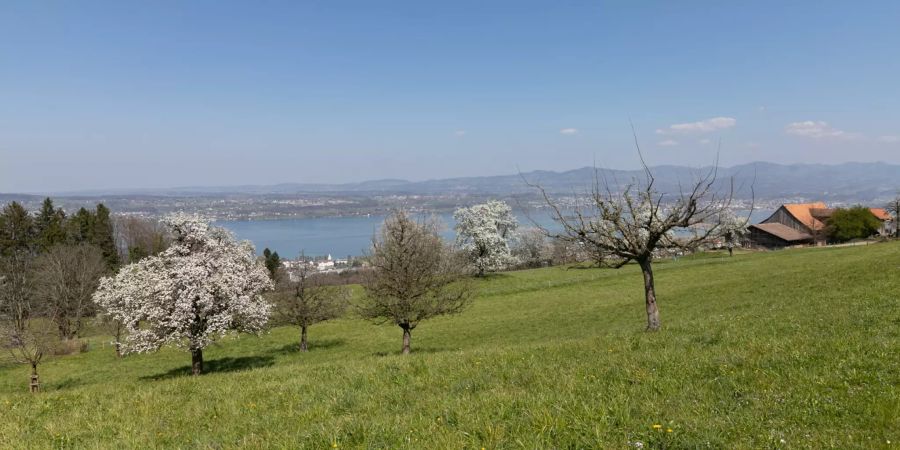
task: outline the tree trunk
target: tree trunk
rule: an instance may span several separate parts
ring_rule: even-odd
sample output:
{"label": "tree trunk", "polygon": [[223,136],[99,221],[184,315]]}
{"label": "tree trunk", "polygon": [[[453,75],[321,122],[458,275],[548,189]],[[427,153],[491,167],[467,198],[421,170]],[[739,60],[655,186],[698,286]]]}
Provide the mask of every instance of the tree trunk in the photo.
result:
{"label": "tree trunk", "polygon": [[651,259],[639,261],[644,280],[645,294],[645,300],[647,316],[647,331],[658,331],[661,323],[656,298],[653,274],[651,264]]}
{"label": "tree trunk", "polygon": [[410,347],[411,335],[411,331],[409,326],[400,325],[403,330],[403,341],[402,354],[409,354],[411,351]]}
{"label": "tree trunk", "polygon": [[307,326],[303,325],[305,326],[301,326],[301,331],[300,350],[304,352],[308,351],[307,336]]}
{"label": "tree trunk", "polygon": [[196,376],[202,373],[203,366],[203,362],[202,349],[191,349],[192,361],[192,375]]}
{"label": "tree trunk", "polygon": [[122,333],[123,335],[122,325],[116,321],[115,336],[115,341],[114,346],[115,344],[116,357],[120,359],[123,355],[122,352],[121,343]]}
{"label": "tree trunk", "polygon": [[733,247],[729,246],[728,248],[728,252],[730,257],[733,256]]}
{"label": "tree trunk", "polygon": [[65,317],[61,317],[57,316],[56,319],[58,327],[59,334],[60,340],[68,340],[70,336],[70,331]]}
{"label": "tree trunk", "polygon": [[39,377],[37,371],[37,363],[31,363],[32,369],[30,380],[30,392],[35,393],[39,391]]}

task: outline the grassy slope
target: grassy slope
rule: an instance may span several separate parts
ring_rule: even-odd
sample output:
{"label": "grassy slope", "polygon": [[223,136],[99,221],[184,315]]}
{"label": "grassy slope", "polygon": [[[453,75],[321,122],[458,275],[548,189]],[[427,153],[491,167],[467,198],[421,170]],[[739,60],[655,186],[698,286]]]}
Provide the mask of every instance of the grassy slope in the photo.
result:
{"label": "grassy slope", "polygon": [[312,351],[305,355],[292,350],[298,331],[281,327],[262,337],[245,336],[226,340],[205,352],[211,373],[198,378],[186,376],[189,354],[174,350],[116,360],[109,348],[96,347],[85,354],[51,360],[42,367],[45,393],[26,395],[27,368],[0,367],[0,442],[38,446],[111,447],[276,447],[497,448],[623,448],[633,441],[664,448],[853,448],[875,448],[900,439],[900,242],[867,247],[801,250],[660,263],[656,270],[664,330],[645,334],[641,286],[637,270],[547,269],[503,274],[481,282],[481,294],[473,307],[462,315],[425,322],[413,334],[413,356],[399,356],[400,329],[347,319],[311,328]]}

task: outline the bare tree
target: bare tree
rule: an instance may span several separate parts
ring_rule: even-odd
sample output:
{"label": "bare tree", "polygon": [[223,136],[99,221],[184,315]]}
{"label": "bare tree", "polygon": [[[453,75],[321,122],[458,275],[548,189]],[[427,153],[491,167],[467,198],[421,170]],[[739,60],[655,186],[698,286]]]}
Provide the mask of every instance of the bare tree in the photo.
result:
{"label": "bare tree", "polygon": [[277,283],[277,291],[273,294],[276,314],[281,323],[298,326],[301,328],[300,351],[308,351],[307,335],[308,327],[314,324],[341,317],[349,306],[350,290],[345,286],[326,285],[320,276],[316,276],[308,265],[302,264],[300,268],[290,273],[290,279]]}
{"label": "bare tree", "polygon": [[45,356],[52,353],[59,343],[56,327],[52,321],[42,318],[28,320],[24,328],[18,328],[10,323],[5,323],[0,330],[0,335],[2,335],[3,345],[8,351],[14,362],[29,365],[31,369],[29,388],[32,393],[39,392],[40,382],[37,368]]}
{"label": "bare tree", "polygon": [[402,354],[410,353],[411,332],[422,321],[436,316],[461,312],[470,302],[472,291],[471,284],[463,277],[464,260],[444,243],[437,231],[437,225],[434,220],[418,223],[402,211],[395,211],[385,220],[379,236],[374,237],[370,263],[372,267],[364,284],[366,295],[365,303],[360,307],[360,316],[379,322],[393,322],[403,330]]}
{"label": "bare tree", "polygon": [[579,261],[582,256],[581,247],[580,243],[554,237],[549,232],[547,235],[551,236],[550,243],[550,258],[553,265],[558,265],[571,264]]}
{"label": "bare tree", "polygon": [[95,246],[84,244],[80,245],[57,245],[38,257],[36,277],[40,281],[35,284],[36,295],[40,301],[45,303],[44,309],[49,318],[57,325],[60,339],[72,339],[78,336],[83,324],[83,319],[92,312],[94,306],[91,298],[98,285],[99,280],[107,268],[102,251]]}
{"label": "bare tree", "polygon": [[32,314],[33,305],[34,269],[34,256],[22,253],[15,253],[7,256],[0,255],[0,320],[8,327],[18,330],[23,330],[27,327],[28,321]]}
{"label": "bare tree", "polygon": [[[652,265],[655,254],[661,249],[671,250],[676,248],[693,249],[715,237],[720,228],[719,218],[730,205],[733,197],[733,182],[723,195],[715,189],[718,161],[709,169],[699,173],[689,188],[670,196],[656,190],[653,174],[637,147],[643,170],[643,177],[632,179],[618,192],[602,171],[596,169],[593,188],[589,194],[576,202],[570,214],[563,210],[540,185],[529,184],[539,190],[561,230],[544,230],[550,237],[574,243],[580,243],[589,248],[591,254],[601,254],[613,258],[616,269],[632,261],[639,265],[643,274],[648,331],[657,331],[661,325]],[[673,232],[677,229],[685,230],[685,236],[676,238]]]}
{"label": "bare tree", "polygon": [[117,246],[119,250],[120,260],[128,263],[135,262],[145,257],[157,255],[170,245],[172,237],[164,225],[159,221],[148,218],[132,216],[117,216],[114,220],[114,233]]}
{"label": "bare tree", "polygon": [[895,237],[900,238],[900,193],[895,198],[890,201],[886,206],[886,210],[894,215],[894,231]]}

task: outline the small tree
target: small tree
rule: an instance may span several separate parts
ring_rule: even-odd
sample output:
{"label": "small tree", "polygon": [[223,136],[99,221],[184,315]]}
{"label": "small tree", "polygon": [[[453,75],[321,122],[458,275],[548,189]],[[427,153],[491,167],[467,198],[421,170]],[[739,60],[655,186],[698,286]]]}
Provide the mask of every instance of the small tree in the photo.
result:
{"label": "small tree", "polygon": [[269,316],[270,305],[262,299],[261,293],[272,288],[272,283],[264,266],[257,261],[252,246],[247,242],[237,242],[228,231],[210,225],[197,217],[179,214],[168,217],[166,221],[174,238],[172,245],[160,254],[123,267],[116,276],[102,279],[93,300],[110,316],[122,322],[127,333],[122,347],[126,353],[155,351],[167,343],[188,347],[192,355],[192,374],[199,375],[202,371],[203,363],[202,350],[216,338],[233,331],[257,332],[263,329]]}
{"label": "small tree", "polygon": [[862,239],[870,237],[876,234],[881,225],[880,221],[876,218],[869,208],[862,206],[855,206],[847,209],[841,208],[836,209],[828,220],[828,228],[829,236],[834,240],[838,242],[843,242],[855,239]]}
{"label": "small tree", "polygon": [[402,354],[410,353],[411,332],[422,321],[436,316],[458,313],[468,305],[471,297],[471,287],[462,276],[462,265],[459,259],[438,235],[437,226],[433,221],[418,223],[412,220],[403,211],[395,211],[385,220],[380,233],[373,240],[373,247],[370,259],[371,269],[364,284],[366,295],[365,302],[360,308],[361,316],[381,323],[393,322],[403,330]]}
{"label": "small tree", "polygon": [[265,248],[263,252],[264,262],[265,266],[269,272],[271,280],[276,280],[279,275],[279,271],[281,268],[281,259],[278,253],[272,251],[268,248]]}
{"label": "small tree", "polygon": [[[620,191],[613,187],[599,170],[595,170],[595,179],[591,193],[576,203],[571,213],[564,212],[542,187],[534,185],[540,192],[560,227],[559,231],[543,230],[550,236],[559,240],[584,245],[592,255],[601,254],[614,258],[617,269],[634,260],[640,266],[643,278],[648,331],[657,331],[661,325],[652,266],[652,262],[659,249],[673,250],[677,248],[692,249],[718,236],[721,229],[719,218],[731,203],[733,188],[724,196],[718,195],[713,188],[716,180],[717,164],[697,177],[687,190],[669,198],[655,189],[655,178],[641,156],[644,177],[632,180]],[[677,240],[672,232],[676,229],[692,230],[690,235]]]}
{"label": "small tree", "polygon": [[501,201],[489,201],[489,202],[459,209],[453,214],[456,221],[457,243],[466,255],[479,276],[483,276],[485,272],[501,270],[514,263],[515,259],[510,252],[509,239],[515,231],[518,224],[509,205]]}
{"label": "small tree", "polygon": [[886,206],[886,210],[894,215],[893,225],[894,229],[894,233],[896,238],[900,238],[900,193],[895,198],[890,201]]}
{"label": "small tree", "polygon": [[718,219],[720,227],[719,235],[727,249],[730,256],[733,256],[733,248],[742,246],[749,232],[747,228],[749,217],[739,217],[730,209],[724,209],[721,213]]}
{"label": "small tree", "polygon": [[307,335],[309,327],[314,324],[341,317],[349,305],[350,291],[344,286],[328,286],[323,283],[321,277],[316,276],[308,265],[304,264],[297,270],[292,272],[292,279],[278,283],[278,289],[274,296],[276,315],[282,323],[301,327],[300,351],[308,351]]}
{"label": "small tree", "polygon": [[38,392],[40,388],[40,382],[38,368],[44,357],[52,353],[59,343],[55,326],[52,321],[41,318],[37,318],[28,321],[24,328],[20,328],[11,323],[7,322],[0,326],[0,337],[2,337],[2,346],[8,350],[14,362],[29,365],[31,369],[29,388],[32,393]]}
{"label": "small tree", "polygon": [[81,329],[83,318],[89,315],[94,306],[91,299],[101,277],[106,271],[106,261],[101,250],[93,245],[82,244],[80,245],[57,245],[39,256],[37,260],[37,272],[36,295],[45,305],[44,309],[48,317],[57,325],[60,339],[70,339],[77,337]]}
{"label": "small tree", "polygon": [[550,258],[546,237],[540,229],[531,227],[517,231],[514,235],[512,250],[512,256],[516,258],[520,263],[526,267],[539,267]]}

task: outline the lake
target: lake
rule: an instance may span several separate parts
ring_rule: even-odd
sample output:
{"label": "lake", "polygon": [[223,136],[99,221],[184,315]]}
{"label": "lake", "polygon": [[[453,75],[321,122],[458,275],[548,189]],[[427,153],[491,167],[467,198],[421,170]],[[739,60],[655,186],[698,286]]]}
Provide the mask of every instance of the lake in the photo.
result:
{"label": "lake", "polygon": [[[334,257],[357,256],[361,255],[370,247],[373,236],[386,217],[381,215],[366,216],[310,218],[244,221],[216,221],[215,225],[221,226],[233,232],[239,239],[252,241],[259,254],[266,248],[276,251],[284,258],[293,258],[299,255],[301,251],[308,256],[322,256],[330,254]],[[455,223],[451,212],[436,215],[443,224],[441,235],[448,240],[456,239],[453,229]],[[543,226],[551,226],[555,224],[546,212],[531,215]],[[516,214],[521,228],[531,226],[531,221],[523,214]]]}
{"label": "lake", "polygon": [[[302,252],[308,256],[323,256],[329,254],[336,258],[341,257],[362,255],[370,246],[373,235],[379,228],[385,217],[380,215],[366,216],[313,218],[243,221],[219,221],[214,224],[231,230],[239,239],[251,241],[260,255],[265,247],[275,251],[284,258],[294,258]],[[444,224],[442,234],[445,239],[452,240],[456,237],[453,228],[455,223],[450,212],[437,215]],[[545,210],[531,214],[532,218],[544,227],[553,228],[555,224],[547,211]],[[751,222],[755,223],[767,217],[772,211],[754,211]],[[517,217],[521,227],[529,227],[533,223],[524,214],[518,213]]]}

